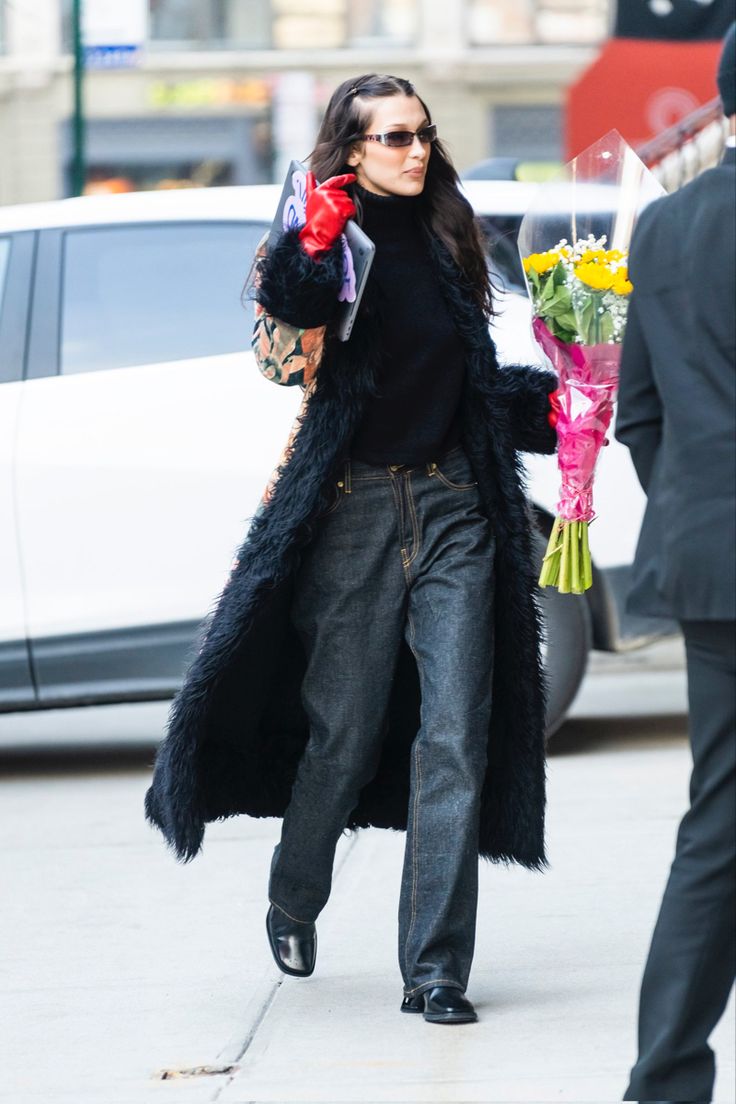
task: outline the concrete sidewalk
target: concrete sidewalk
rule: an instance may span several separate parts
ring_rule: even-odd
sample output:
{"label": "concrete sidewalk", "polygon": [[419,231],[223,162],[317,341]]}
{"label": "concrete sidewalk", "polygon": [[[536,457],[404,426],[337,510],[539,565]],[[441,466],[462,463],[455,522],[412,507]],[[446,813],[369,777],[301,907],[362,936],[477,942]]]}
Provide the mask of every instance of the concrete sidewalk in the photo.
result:
{"label": "concrete sidewalk", "polygon": [[[311,980],[283,978],[271,961],[264,930],[268,865],[280,824],[239,819],[210,827],[204,854],[188,867],[177,866],[142,820],[141,805],[149,771],[139,762],[8,767],[6,759],[0,803],[3,968],[0,1022],[0,1100],[5,1104],[184,1104],[307,1101],[616,1101],[621,1095],[634,1054],[636,1004],[641,971],[686,794],[689,761],[683,719],[628,722],[574,721],[565,727],[550,763],[549,872],[543,875],[482,865],[477,951],[469,991],[481,1018],[477,1025],[442,1027],[400,1014],[401,981],[396,960],[396,915],[404,835],[372,831],[341,839],[333,896],[320,920],[318,967]],[[734,1004],[713,1038],[719,1057],[718,1101],[734,1100]]]}

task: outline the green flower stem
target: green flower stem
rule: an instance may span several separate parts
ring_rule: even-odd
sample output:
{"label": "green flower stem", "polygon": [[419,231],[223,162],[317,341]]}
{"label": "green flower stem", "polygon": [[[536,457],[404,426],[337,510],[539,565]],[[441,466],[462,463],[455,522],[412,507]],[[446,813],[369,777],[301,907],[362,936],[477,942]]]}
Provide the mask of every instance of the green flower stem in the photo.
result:
{"label": "green flower stem", "polygon": [[570,586],[572,593],[579,593],[581,580],[580,575],[580,542],[579,523],[575,521],[570,524],[571,564]]}
{"label": "green flower stem", "polygon": [[588,523],[584,521],[583,526],[583,589],[586,590],[592,587],[593,580],[592,573],[592,564],[589,546]]}
{"label": "green flower stem", "polygon": [[539,585],[556,587],[560,593],[581,594],[592,586],[592,563],[590,554],[587,522],[568,522],[559,516],[555,521],[548,543],[539,578]]}
{"label": "green flower stem", "polygon": [[539,585],[543,587],[550,586],[556,586],[559,578],[559,572],[561,549],[561,542],[560,538],[563,521],[562,517],[557,517],[552,529],[543,561],[539,581]]}
{"label": "green flower stem", "polygon": [[562,531],[562,547],[560,569],[560,575],[558,588],[561,593],[569,593],[570,587],[570,527],[569,523],[564,523]]}

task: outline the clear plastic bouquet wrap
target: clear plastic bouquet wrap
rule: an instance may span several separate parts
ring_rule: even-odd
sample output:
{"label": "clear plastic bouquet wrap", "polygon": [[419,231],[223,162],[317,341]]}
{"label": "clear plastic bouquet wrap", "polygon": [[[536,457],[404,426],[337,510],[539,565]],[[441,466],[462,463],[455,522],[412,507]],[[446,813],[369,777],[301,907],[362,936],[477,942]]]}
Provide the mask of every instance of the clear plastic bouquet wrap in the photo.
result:
{"label": "clear plastic bouquet wrap", "polygon": [[573,159],[558,177],[541,186],[520,227],[518,243],[532,306],[533,337],[558,375],[557,409],[558,463],[562,481],[556,516],[540,576],[540,586],[555,586],[563,593],[581,593],[592,585],[592,570],[587,528],[595,516],[593,508],[593,479],[598,456],[606,441],[617,391],[621,346],[625,330],[631,284],[628,278],[628,250],[636,218],[646,205],[665,191],[615,129]]}

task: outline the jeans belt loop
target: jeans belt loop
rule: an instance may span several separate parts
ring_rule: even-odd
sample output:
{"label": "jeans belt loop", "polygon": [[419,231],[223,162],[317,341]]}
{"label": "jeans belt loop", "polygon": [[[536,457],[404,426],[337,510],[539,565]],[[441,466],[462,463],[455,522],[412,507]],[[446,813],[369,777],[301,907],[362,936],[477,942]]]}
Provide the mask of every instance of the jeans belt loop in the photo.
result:
{"label": "jeans belt loop", "polygon": [[349,458],[345,460],[344,481],[344,492],[348,494],[352,493],[351,476],[351,463]]}

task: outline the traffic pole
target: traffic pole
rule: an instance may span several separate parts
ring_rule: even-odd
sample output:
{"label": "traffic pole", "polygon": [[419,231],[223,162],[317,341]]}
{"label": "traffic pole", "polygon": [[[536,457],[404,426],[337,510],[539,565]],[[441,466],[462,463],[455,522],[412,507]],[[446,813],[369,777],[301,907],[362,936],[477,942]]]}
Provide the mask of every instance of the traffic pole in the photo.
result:
{"label": "traffic pole", "polygon": [[72,21],[74,60],[74,73],[73,148],[71,182],[73,195],[78,196],[83,194],[86,178],[85,135],[84,100],[83,94],[85,63],[82,30],[82,0],[73,0]]}

